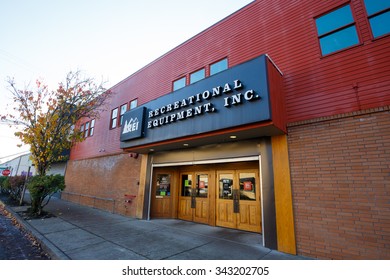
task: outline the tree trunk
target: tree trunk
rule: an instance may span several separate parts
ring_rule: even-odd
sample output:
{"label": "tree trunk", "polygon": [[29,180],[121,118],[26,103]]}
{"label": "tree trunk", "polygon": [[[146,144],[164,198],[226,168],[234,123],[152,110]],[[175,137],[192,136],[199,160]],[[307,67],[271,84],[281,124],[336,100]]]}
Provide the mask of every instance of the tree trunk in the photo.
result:
{"label": "tree trunk", "polygon": [[42,211],[42,205],[41,200],[33,197],[31,197],[31,211],[34,215],[39,216],[41,215]]}

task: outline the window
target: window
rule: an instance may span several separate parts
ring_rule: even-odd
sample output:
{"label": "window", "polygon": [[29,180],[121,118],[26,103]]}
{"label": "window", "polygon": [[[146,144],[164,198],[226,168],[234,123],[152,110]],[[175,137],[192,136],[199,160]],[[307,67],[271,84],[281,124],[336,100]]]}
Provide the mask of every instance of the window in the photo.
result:
{"label": "window", "polygon": [[85,124],[84,137],[87,138],[89,134],[89,122],[86,122]]}
{"label": "window", "polygon": [[191,74],[190,75],[190,84],[192,84],[204,78],[205,78],[205,69],[201,69]]}
{"label": "window", "polygon": [[138,105],[138,101],[139,100],[135,99],[131,101],[130,104],[130,110],[136,108]]}
{"label": "window", "polygon": [[210,75],[213,75],[222,71],[228,69],[228,62],[227,58],[224,59],[210,65]]}
{"label": "window", "polygon": [[90,125],[90,129],[89,136],[93,136],[94,132],[95,120],[96,119],[91,120]]}
{"label": "window", "polygon": [[117,127],[118,117],[118,108],[114,108],[116,109],[113,109],[111,115],[111,119],[110,128],[115,128]]}
{"label": "window", "polygon": [[326,55],[358,44],[359,40],[355,24],[350,6],[346,5],[332,12],[326,14],[320,17],[315,20],[321,49],[322,55]]}
{"label": "window", "polygon": [[80,134],[83,135],[84,131],[84,125],[83,123],[80,127]]}
{"label": "window", "polygon": [[378,0],[364,0],[370,25],[374,38],[376,38],[390,33],[390,1]]}
{"label": "window", "polygon": [[121,106],[120,109],[120,126],[122,125],[123,121],[123,116],[124,114],[127,110],[127,104],[125,104]]}
{"label": "window", "polygon": [[171,175],[169,174],[157,174],[156,191],[156,196],[157,198],[161,198],[165,196],[170,196],[170,185]]}
{"label": "window", "polygon": [[185,87],[186,83],[186,77],[182,77],[184,78],[181,78],[173,82],[173,91],[177,90],[181,88]]}

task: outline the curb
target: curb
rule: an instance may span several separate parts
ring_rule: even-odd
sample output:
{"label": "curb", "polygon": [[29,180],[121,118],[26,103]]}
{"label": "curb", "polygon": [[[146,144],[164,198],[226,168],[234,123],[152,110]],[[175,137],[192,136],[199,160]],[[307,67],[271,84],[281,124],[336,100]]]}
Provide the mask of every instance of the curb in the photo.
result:
{"label": "curb", "polygon": [[14,211],[7,205],[2,201],[0,199],[0,205],[4,206],[5,210],[9,212],[27,232],[33,236],[44,250],[50,255],[52,261],[53,260],[70,260],[70,258],[62,251],[57,247],[49,240],[23,219]]}

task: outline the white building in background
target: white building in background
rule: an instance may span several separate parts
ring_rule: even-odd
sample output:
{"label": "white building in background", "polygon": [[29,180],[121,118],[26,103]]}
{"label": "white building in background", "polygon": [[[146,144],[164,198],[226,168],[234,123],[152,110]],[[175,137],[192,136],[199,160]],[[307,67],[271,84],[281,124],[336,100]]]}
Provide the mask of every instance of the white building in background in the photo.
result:
{"label": "white building in background", "polygon": [[[2,171],[6,169],[10,170],[11,172],[9,176],[16,176],[20,175],[25,177],[28,171],[30,176],[36,175],[36,171],[30,159],[31,152],[17,157],[13,159],[0,164],[0,176],[3,176]],[[47,173],[47,175],[56,174],[65,175],[66,166],[66,162],[53,163],[50,169]],[[30,172],[29,170],[30,167]]]}
{"label": "white building in background", "polygon": [[[3,163],[0,166],[1,171],[5,169],[7,169],[11,171],[10,175],[8,176],[15,176],[19,175],[26,176],[27,172],[30,172],[28,176],[32,176],[36,174],[36,172],[34,166],[32,166],[32,162],[30,158],[31,153],[26,153],[28,154],[21,155],[13,159]],[[0,171],[0,176],[4,176],[1,173]]]}

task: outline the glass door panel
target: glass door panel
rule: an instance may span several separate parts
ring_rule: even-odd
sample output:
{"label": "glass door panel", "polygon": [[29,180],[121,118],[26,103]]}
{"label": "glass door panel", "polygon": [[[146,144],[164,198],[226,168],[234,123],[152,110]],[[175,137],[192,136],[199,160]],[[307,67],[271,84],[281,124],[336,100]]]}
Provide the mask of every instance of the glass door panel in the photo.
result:
{"label": "glass door panel", "polygon": [[196,196],[198,197],[207,198],[208,196],[208,174],[202,174],[195,176],[197,177],[196,188]]}
{"label": "glass door panel", "polygon": [[190,174],[182,174],[181,183],[182,184],[181,191],[181,196],[185,197],[189,197],[191,196],[192,188],[192,175]]}
{"label": "glass door panel", "polygon": [[239,173],[240,194],[240,200],[256,200],[256,175],[253,171],[248,173]]}
{"label": "glass door panel", "polygon": [[170,182],[171,178],[170,174],[157,174],[156,186],[156,197],[159,197],[170,196]]}
{"label": "glass door panel", "polygon": [[233,173],[222,173],[220,174],[219,175],[218,181],[219,183],[219,199],[225,199],[232,200],[233,198]]}

